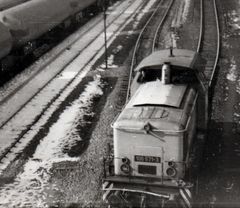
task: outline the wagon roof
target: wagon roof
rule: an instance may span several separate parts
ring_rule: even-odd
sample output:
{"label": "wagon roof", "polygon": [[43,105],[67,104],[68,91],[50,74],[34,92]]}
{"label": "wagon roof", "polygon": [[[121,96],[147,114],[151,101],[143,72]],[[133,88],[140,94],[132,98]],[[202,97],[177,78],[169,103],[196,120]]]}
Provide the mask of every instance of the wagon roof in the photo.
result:
{"label": "wagon roof", "polygon": [[135,72],[145,68],[149,68],[153,67],[154,68],[161,67],[165,62],[169,62],[171,65],[176,66],[192,69],[196,69],[199,68],[197,64],[201,63],[201,58],[199,54],[197,52],[189,50],[183,49],[173,49],[173,53],[172,51],[173,56],[170,56],[170,52],[169,48],[164,50],[156,51],[151,54],[141,61],[139,65],[135,68]]}

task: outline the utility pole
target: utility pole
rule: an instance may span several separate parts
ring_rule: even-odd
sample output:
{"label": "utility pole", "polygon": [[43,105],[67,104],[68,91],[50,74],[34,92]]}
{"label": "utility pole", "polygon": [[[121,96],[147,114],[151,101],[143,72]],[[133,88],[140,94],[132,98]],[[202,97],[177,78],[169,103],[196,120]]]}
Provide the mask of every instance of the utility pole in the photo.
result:
{"label": "utility pole", "polygon": [[107,44],[107,33],[106,28],[107,30],[106,21],[107,15],[106,13],[107,9],[107,5],[106,0],[104,0],[103,17],[104,15],[104,38],[105,54],[105,68],[108,69],[108,59]]}

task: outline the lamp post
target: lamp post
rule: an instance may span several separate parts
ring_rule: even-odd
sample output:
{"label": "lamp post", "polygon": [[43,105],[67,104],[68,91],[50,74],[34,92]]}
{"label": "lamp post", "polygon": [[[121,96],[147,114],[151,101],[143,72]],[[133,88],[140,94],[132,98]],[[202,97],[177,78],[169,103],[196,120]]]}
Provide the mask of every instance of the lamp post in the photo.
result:
{"label": "lamp post", "polygon": [[104,15],[104,39],[105,55],[105,67],[107,70],[108,66],[108,60],[107,45],[107,35],[106,28],[107,30],[106,21],[107,13],[106,15],[107,5],[106,0],[104,0],[103,17]]}

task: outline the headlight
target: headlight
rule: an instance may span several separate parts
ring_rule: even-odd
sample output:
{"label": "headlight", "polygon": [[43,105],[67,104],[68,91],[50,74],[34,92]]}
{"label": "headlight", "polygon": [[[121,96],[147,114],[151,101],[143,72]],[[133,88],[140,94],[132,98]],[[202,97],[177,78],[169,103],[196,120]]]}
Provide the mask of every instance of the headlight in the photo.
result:
{"label": "headlight", "polygon": [[122,163],[123,163],[120,168],[122,172],[126,173],[124,174],[129,174],[131,171],[130,161],[127,157],[123,157],[125,158],[122,158]]}
{"label": "headlight", "polygon": [[173,167],[175,167],[175,162],[171,161],[169,161],[168,164],[168,166]]}
{"label": "headlight", "polygon": [[122,164],[120,168],[122,169],[120,170],[126,174],[129,174],[131,171],[130,165],[126,164]]}
{"label": "headlight", "polygon": [[176,166],[177,166],[175,162],[173,161],[169,161],[168,164],[169,167],[166,169],[166,174],[171,177],[175,177],[177,174]]}
{"label": "headlight", "polygon": [[166,174],[171,177],[172,177],[176,176],[177,172],[178,171],[174,168],[173,167],[169,167],[168,169],[167,167]]}
{"label": "headlight", "polygon": [[128,164],[129,165],[130,164],[130,160],[126,157],[125,157],[123,158],[122,159],[122,163],[124,164]]}

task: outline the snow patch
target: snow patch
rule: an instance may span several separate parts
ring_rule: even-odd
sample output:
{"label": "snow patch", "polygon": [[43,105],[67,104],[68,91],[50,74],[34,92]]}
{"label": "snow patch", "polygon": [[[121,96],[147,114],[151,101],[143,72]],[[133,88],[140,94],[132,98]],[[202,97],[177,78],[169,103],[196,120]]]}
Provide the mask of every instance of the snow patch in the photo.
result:
{"label": "snow patch", "polygon": [[227,75],[227,79],[230,81],[235,82],[237,79],[237,67],[236,62],[234,58],[235,57],[232,57],[229,71]]}
{"label": "snow patch", "polygon": [[79,158],[71,158],[66,154],[63,153],[63,148],[67,146],[71,147],[76,141],[81,139],[76,131],[76,126],[79,125],[79,120],[83,122],[83,117],[88,110],[92,103],[92,99],[95,97],[103,94],[101,87],[100,77],[98,76],[86,86],[85,90],[73,104],[64,110],[59,119],[51,128],[47,136],[40,142],[34,155],[24,166],[24,171],[16,177],[14,183],[3,186],[0,192],[0,205],[4,205],[9,207],[47,207],[44,201],[46,197],[44,190],[49,186],[48,182],[51,176],[51,168],[53,163],[64,161],[77,161]]}
{"label": "snow patch", "polygon": [[[109,69],[109,68],[113,69],[114,68],[118,68],[119,66],[115,64],[114,65],[115,56],[123,47],[122,45],[118,45],[114,50],[113,48],[112,54],[108,57],[107,64],[108,64],[107,68]],[[96,70],[100,71],[104,71],[106,68],[106,62],[104,63],[100,66],[101,67]]]}
{"label": "snow patch", "polygon": [[185,0],[180,2],[180,5],[177,11],[176,10],[176,15],[173,21],[171,26],[174,27],[179,27],[185,23],[186,22],[189,11],[191,0]]}
{"label": "snow patch", "polygon": [[189,11],[191,0],[185,0],[185,1],[182,17],[183,23],[182,24],[186,21],[188,13],[189,13]]}
{"label": "snow patch", "polygon": [[240,118],[240,114],[235,112],[234,115],[235,116],[239,118]]}
{"label": "snow patch", "polygon": [[230,32],[235,33],[233,34],[238,34],[239,36],[240,32],[240,18],[239,11],[234,10],[232,11],[228,13],[227,13],[226,17],[228,26],[229,26]]}
{"label": "snow patch", "polygon": [[238,82],[236,87],[236,91],[239,95],[240,93],[240,79],[238,79]]}
{"label": "snow patch", "polygon": [[70,79],[74,78],[77,74],[77,72],[71,72],[67,71],[69,72],[62,72],[64,73],[60,74],[59,79]]}
{"label": "snow patch", "polygon": [[139,13],[134,21],[133,26],[133,30],[136,29],[136,28],[138,25],[141,19],[145,13],[149,12],[152,7],[156,1],[157,0],[150,0],[150,2],[149,0],[147,4],[144,9],[145,10],[143,10]]}

